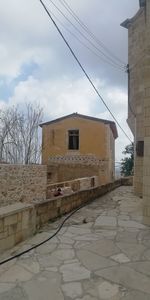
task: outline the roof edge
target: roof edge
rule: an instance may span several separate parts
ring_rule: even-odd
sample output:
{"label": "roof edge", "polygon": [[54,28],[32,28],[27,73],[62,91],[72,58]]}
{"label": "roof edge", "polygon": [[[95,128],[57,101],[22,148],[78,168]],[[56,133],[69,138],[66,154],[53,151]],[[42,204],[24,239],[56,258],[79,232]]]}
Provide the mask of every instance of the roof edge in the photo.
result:
{"label": "roof edge", "polygon": [[145,8],[144,7],[146,6],[140,6],[140,7],[138,11],[132,18],[128,18],[119,25],[123,27],[127,29],[128,29],[131,24],[138,18]]}
{"label": "roof edge", "polygon": [[110,127],[113,133],[115,140],[118,136],[118,133],[116,125],[114,121],[107,120],[89,116],[76,113],[72,113],[72,114],[67,115],[50,121],[39,124],[39,125],[41,128],[45,125],[49,125],[54,123],[62,121],[68,118],[75,117],[77,117],[90,120],[105,123],[103,124],[107,124],[111,126]]}

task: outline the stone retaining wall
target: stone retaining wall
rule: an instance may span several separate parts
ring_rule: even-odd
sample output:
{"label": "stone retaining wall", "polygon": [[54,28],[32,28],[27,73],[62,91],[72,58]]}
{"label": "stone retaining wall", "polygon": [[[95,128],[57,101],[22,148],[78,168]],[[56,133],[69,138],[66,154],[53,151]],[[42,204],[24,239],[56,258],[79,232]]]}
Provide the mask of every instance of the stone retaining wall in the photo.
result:
{"label": "stone retaining wall", "polygon": [[4,206],[18,202],[25,202],[29,203],[33,201],[31,200],[38,199],[43,199],[42,200],[46,199],[47,174],[47,166],[41,165],[18,165],[0,164],[0,207]]}
{"label": "stone retaining wall", "polygon": [[12,247],[18,243],[24,240],[28,237],[36,233],[37,230],[43,225],[49,221],[68,213],[82,204],[86,203],[95,199],[118,187],[123,184],[123,179],[118,180],[109,184],[82,191],[79,191],[67,196],[62,196],[55,198],[49,199],[35,203],[29,204],[18,203],[4,207],[0,208],[0,252],[1,252]]}

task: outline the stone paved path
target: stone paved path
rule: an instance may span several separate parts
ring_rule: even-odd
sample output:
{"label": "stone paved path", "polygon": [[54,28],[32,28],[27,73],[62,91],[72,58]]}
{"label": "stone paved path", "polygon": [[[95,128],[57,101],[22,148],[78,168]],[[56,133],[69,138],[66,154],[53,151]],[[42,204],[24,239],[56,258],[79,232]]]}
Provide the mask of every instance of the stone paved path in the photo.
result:
{"label": "stone paved path", "polygon": [[[130,187],[122,187],[96,200],[75,214],[65,225],[55,238],[37,249],[23,256],[12,262],[8,263],[0,268],[0,300],[61,300],[65,299],[88,300],[108,299],[115,300],[150,300],[150,229],[142,224],[142,200],[134,196]],[[14,254],[31,246],[50,236],[62,220],[56,222],[45,226],[40,233],[1,256],[1,260],[8,255]]]}

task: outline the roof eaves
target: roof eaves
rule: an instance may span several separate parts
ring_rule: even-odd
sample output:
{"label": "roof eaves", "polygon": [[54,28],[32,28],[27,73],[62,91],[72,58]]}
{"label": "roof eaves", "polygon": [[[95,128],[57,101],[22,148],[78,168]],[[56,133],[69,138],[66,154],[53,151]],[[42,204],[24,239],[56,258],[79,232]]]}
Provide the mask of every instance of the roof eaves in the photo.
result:
{"label": "roof eaves", "polygon": [[101,119],[94,117],[84,115],[76,113],[71,113],[73,114],[68,115],[55,119],[51,121],[45,122],[38,125],[41,127],[45,126],[43,125],[48,125],[62,121],[68,118],[75,117],[77,117],[93,121],[100,122],[105,123],[103,124],[108,124],[110,127],[113,133],[115,140],[118,136],[117,128],[115,122],[109,120]]}

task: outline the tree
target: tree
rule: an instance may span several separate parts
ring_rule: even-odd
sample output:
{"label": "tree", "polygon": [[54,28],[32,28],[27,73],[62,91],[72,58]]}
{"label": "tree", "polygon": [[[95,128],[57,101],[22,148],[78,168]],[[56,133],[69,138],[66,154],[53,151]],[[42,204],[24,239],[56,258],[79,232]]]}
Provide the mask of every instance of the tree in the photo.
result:
{"label": "tree", "polygon": [[131,144],[126,146],[124,151],[122,152],[125,156],[126,155],[128,156],[123,159],[122,158],[121,165],[121,175],[125,176],[129,176],[133,175],[134,159],[134,147],[133,143]]}
{"label": "tree", "polygon": [[39,106],[29,103],[25,105],[24,110],[20,110],[18,107],[14,107],[3,109],[5,110],[0,110],[0,161],[3,161],[11,163],[19,163],[23,164],[38,163],[40,159],[41,148],[40,144],[41,144],[39,137],[38,126],[42,119],[42,110]]}

